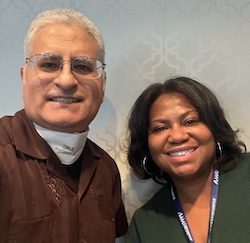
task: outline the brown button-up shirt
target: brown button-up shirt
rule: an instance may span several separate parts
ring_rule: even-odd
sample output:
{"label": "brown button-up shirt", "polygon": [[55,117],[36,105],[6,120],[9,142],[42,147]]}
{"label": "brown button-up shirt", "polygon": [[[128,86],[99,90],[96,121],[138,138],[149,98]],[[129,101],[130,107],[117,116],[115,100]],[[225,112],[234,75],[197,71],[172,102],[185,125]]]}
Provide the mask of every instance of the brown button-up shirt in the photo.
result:
{"label": "brown button-up shirt", "polygon": [[23,110],[14,115],[0,119],[0,243],[73,243],[83,242],[88,243],[113,243],[116,237],[122,236],[127,230],[127,222],[124,208],[121,197],[121,185],[119,173],[116,165],[112,158],[99,147],[88,139],[79,160],[81,172],[77,181],[73,180],[68,171],[62,164],[46,142],[38,134]]}

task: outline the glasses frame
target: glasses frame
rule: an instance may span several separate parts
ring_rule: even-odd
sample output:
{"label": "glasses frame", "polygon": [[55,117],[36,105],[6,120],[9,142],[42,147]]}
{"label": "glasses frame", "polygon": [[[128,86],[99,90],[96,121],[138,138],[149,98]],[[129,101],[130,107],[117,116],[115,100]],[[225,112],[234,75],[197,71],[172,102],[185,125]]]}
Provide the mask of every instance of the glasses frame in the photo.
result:
{"label": "glasses frame", "polygon": [[[71,68],[72,73],[79,77],[86,79],[96,79],[100,77],[103,73],[104,69],[105,71],[106,64],[95,58],[91,58],[86,56],[80,56],[74,57],[69,60],[62,59],[62,57],[58,55],[51,53],[43,53],[39,54],[34,54],[29,57],[26,57],[25,59],[25,63],[29,63],[29,66],[32,70],[33,67],[36,71],[35,59],[33,62],[32,59],[32,58],[36,58],[38,56],[47,56],[58,57],[56,58],[60,59],[60,65],[57,71],[51,72],[52,73],[57,73],[59,74],[62,69],[65,62],[70,62]],[[101,65],[98,68],[97,66],[97,70],[101,68],[102,70],[98,76],[96,77],[84,77],[84,75],[80,74],[75,71],[73,65],[71,64],[75,61],[74,60],[80,59],[78,58],[88,59],[96,61],[99,61]],[[47,73],[49,74],[50,73],[45,71],[39,70],[42,72]],[[30,63],[33,63],[34,65],[32,68]]]}

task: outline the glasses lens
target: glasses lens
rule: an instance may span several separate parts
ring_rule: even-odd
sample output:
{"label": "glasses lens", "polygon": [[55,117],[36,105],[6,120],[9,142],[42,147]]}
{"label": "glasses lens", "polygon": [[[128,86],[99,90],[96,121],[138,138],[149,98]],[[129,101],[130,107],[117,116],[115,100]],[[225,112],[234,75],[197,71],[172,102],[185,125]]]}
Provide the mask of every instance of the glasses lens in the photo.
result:
{"label": "glasses lens", "polygon": [[74,72],[86,78],[97,78],[101,76],[103,68],[102,63],[98,60],[93,59],[84,57],[77,57],[72,60],[72,68]]}
{"label": "glasses lens", "polygon": [[86,57],[76,57],[74,58],[70,61],[64,60],[59,56],[53,54],[45,53],[43,54],[39,54],[29,57],[31,58],[27,58],[29,61],[29,63],[31,70],[33,67],[37,74],[40,78],[48,78],[55,77],[59,74],[61,69],[64,62],[71,62],[71,67],[73,72],[83,78],[90,79],[98,78],[102,75],[103,69],[105,65],[103,64],[98,60]]}
{"label": "glasses lens", "polygon": [[39,71],[50,73],[57,72],[61,67],[62,62],[61,58],[55,55],[43,54],[42,55],[34,56],[36,57],[35,66]]}

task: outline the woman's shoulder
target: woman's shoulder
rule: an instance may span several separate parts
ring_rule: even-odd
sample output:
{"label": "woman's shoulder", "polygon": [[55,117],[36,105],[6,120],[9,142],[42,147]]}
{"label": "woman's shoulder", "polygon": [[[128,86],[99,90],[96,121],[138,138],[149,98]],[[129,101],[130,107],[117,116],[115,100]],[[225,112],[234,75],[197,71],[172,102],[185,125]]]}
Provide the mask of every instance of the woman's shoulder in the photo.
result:
{"label": "woman's shoulder", "polygon": [[233,169],[224,173],[222,173],[221,178],[222,181],[225,182],[232,183],[236,181],[240,181],[243,182],[245,177],[246,181],[250,180],[250,153],[244,153],[239,161],[238,160],[237,166]]}
{"label": "woman's shoulder", "polygon": [[247,152],[243,154],[241,161],[248,161],[249,164],[250,162],[250,152]]}
{"label": "woman's shoulder", "polygon": [[248,152],[247,152],[243,154],[239,162],[237,168],[236,166],[236,171],[239,170],[246,170],[246,168],[250,168],[250,153]]}
{"label": "woman's shoulder", "polygon": [[160,213],[167,214],[173,210],[171,195],[170,186],[169,184],[165,184],[158,192],[157,191],[153,197],[141,207],[140,208],[136,210],[135,214],[138,215],[151,214]]}

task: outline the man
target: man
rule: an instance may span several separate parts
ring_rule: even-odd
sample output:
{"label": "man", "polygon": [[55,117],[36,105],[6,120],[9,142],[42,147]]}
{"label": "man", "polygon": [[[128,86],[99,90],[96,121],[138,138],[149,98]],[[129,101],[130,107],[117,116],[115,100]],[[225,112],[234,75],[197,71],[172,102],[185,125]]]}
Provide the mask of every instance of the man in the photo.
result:
{"label": "man", "polygon": [[104,97],[105,82],[104,45],[102,37],[99,31],[93,23],[79,12],[68,9],[57,9],[41,13],[31,24],[24,42],[25,64],[21,69],[21,74],[23,89],[24,110],[17,112],[14,116],[1,118],[0,125],[0,243],[14,242],[23,243],[74,243],[78,242],[97,243],[114,243],[116,238],[125,234],[127,230],[127,222],[121,196],[121,185],[119,173],[115,163],[103,150],[87,138],[88,126],[96,115]]}

